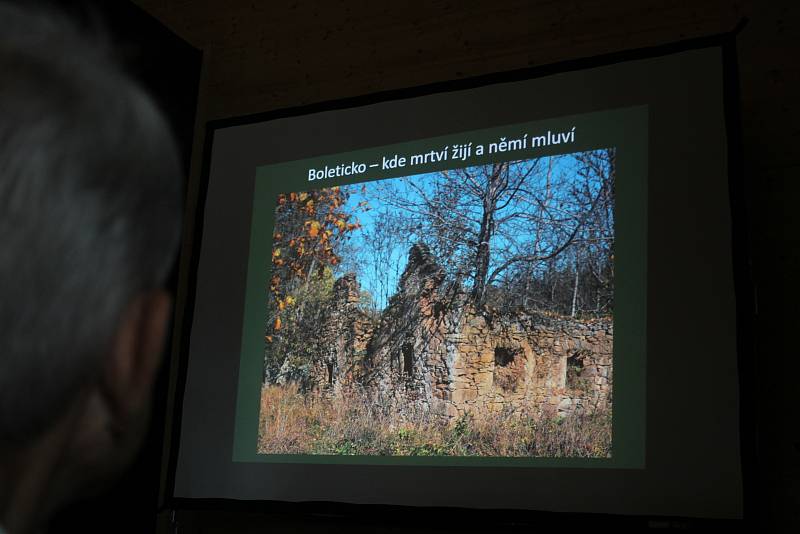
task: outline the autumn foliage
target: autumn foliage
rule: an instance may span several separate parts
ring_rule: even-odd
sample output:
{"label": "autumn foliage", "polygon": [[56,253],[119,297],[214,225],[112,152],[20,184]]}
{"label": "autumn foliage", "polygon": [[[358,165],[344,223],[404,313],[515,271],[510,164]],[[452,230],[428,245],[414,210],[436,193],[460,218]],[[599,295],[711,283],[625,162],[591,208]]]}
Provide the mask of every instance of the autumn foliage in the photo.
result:
{"label": "autumn foliage", "polygon": [[267,280],[268,314],[265,324],[265,356],[264,379],[275,380],[280,372],[296,380],[307,378],[311,366],[319,356],[319,348],[314,337],[308,334],[316,330],[325,311],[333,285],[334,273],[341,264],[343,252],[349,239],[361,226],[356,214],[366,208],[365,202],[355,205],[349,201],[353,188],[332,187],[318,190],[280,194],[276,197],[275,218],[269,276]]}
{"label": "autumn foliage", "polygon": [[273,312],[266,338],[270,344],[288,322],[296,319],[297,313],[291,310],[298,305],[297,289],[308,284],[313,276],[321,278],[327,269],[332,269],[342,261],[337,251],[338,246],[349,234],[362,227],[353,213],[349,213],[346,206],[348,195],[340,186],[305,192],[294,192],[278,195],[275,212],[275,228],[271,258],[271,276],[269,280],[269,293]]}

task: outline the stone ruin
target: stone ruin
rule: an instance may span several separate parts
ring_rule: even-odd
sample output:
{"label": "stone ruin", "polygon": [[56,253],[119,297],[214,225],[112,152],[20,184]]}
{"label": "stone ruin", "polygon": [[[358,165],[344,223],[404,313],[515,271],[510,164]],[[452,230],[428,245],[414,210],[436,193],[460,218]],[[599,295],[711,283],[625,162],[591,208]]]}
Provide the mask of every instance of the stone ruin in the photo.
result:
{"label": "stone ruin", "polygon": [[613,326],[611,320],[580,321],[529,311],[501,314],[492,310],[476,311],[463,291],[456,287],[444,288],[444,272],[424,246],[418,244],[411,247],[408,263],[399,283],[399,289],[376,321],[359,307],[359,285],[354,274],[347,274],[335,282],[329,310],[320,329],[320,356],[311,369],[311,388],[321,393],[334,395],[348,388],[359,387],[385,401],[388,397],[399,410],[421,410],[451,418],[478,411],[508,411],[533,414],[565,415],[580,410],[610,409],[612,404],[612,364]]}

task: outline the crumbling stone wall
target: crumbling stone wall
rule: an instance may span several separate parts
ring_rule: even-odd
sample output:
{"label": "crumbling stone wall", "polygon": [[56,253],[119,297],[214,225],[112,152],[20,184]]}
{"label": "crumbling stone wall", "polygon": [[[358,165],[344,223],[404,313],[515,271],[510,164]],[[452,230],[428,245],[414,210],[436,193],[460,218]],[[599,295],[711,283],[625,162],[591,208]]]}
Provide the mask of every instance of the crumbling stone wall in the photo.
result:
{"label": "crumbling stone wall", "polygon": [[317,387],[333,392],[338,387],[363,387],[385,401],[388,397],[399,410],[421,410],[451,418],[472,412],[501,410],[524,413],[568,414],[576,410],[611,408],[613,379],[612,362],[613,326],[610,320],[578,321],[529,311],[501,314],[488,309],[477,313],[460,287],[444,286],[444,272],[424,246],[413,245],[398,289],[376,324],[358,308],[358,284],[354,275],[348,274],[336,281],[331,309],[322,327],[324,353],[314,372]]}
{"label": "crumbling stone wall", "polygon": [[373,327],[371,320],[364,311],[359,308],[360,290],[355,274],[349,273],[335,281],[330,305],[320,325],[318,339],[314,340],[318,348],[319,358],[312,364],[311,379],[315,389],[322,391],[330,391],[353,381],[360,371],[366,352],[367,345],[372,335]]}
{"label": "crumbling stone wall", "polygon": [[475,410],[502,410],[558,413],[562,415],[579,409],[611,408],[613,326],[607,321],[585,323],[549,317],[543,314],[519,313],[512,316],[491,318],[470,312],[466,314],[462,330],[451,334],[455,347],[454,378],[450,386],[448,414],[458,415]]}

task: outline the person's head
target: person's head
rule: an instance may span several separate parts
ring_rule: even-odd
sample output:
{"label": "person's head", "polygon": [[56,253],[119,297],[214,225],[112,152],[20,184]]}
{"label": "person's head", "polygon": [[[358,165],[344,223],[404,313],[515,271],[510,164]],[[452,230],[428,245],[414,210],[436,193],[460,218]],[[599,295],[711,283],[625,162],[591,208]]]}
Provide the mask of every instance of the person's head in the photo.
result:
{"label": "person's head", "polygon": [[80,31],[62,17],[41,11],[26,10],[0,2],[0,162],[0,524],[11,530],[30,528],[30,499],[37,500],[35,512],[40,517],[78,487],[96,483],[128,461],[137,448],[149,410],[150,393],[160,359],[171,302],[161,287],[174,261],[179,235],[181,211],[180,167],[176,147],[167,125],[152,101],[111,58],[106,47],[81,36]]}

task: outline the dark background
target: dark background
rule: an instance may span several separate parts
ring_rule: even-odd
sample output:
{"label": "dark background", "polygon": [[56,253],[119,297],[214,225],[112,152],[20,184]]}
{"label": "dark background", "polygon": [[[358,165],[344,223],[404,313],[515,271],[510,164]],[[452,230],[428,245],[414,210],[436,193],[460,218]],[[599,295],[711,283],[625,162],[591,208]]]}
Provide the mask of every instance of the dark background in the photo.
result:
{"label": "dark background", "polygon": [[[112,31],[125,43],[129,63],[164,105],[186,150],[188,172],[187,209],[180,274],[188,271],[202,154],[205,121],[555,62],[727,32],[745,16],[750,20],[737,39],[741,80],[742,155],[748,213],[747,242],[756,292],[755,359],[745,371],[753,376],[755,390],[742,400],[755,418],[755,429],[743,438],[756,448],[755,474],[745,487],[755,507],[747,513],[769,531],[800,526],[800,431],[794,411],[797,374],[792,366],[798,353],[793,343],[798,291],[798,216],[793,201],[798,192],[798,108],[800,3],[784,0],[771,2],[703,0],[665,1],[606,0],[553,2],[549,0],[372,2],[364,0],[317,2],[267,2],[236,0],[138,0],[134,3],[121,1],[94,2],[107,14]],[[54,522],[53,532],[152,532],[162,465],[163,425],[169,424],[174,384],[168,384],[167,373],[178,361],[171,356],[162,377],[151,436],[132,471],[107,496],[66,509]],[[491,531],[490,525],[464,513],[466,521],[410,523],[395,511],[345,519],[334,506],[328,515],[307,516],[292,508],[262,513],[239,511],[179,511],[179,532],[430,532],[442,530]],[[710,527],[702,522],[655,521],[649,527]],[[169,532],[169,509],[159,516],[160,531]],[[586,526],[607,521],[598,516],[572,520]],[[563,518],[540,518],[547,527],[559,525]],[[619,527],[638,528],[641,522],[622,520]],[[178,304],[185,298],[187,287],[178,285]],[[183,316],[179,305],[175,326],[180,332]]]}

